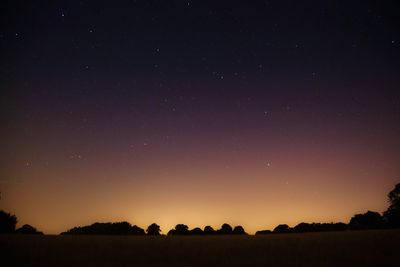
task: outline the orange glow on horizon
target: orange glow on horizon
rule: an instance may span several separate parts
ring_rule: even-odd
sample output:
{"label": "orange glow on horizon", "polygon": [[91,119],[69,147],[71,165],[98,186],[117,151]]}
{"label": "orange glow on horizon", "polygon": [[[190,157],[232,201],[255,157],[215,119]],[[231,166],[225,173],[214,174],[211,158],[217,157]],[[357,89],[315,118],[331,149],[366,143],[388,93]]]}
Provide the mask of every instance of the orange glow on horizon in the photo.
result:
{"label": "orange glow on horizon", "polygon": [[[56,234],[73,227],[85,225],[100,221],[127,221],[145,229],[151,223],[155,222],[161,225],[164,235],[178,223],[185,223],[191,228],[209,225],[217,229],[225,222],[233,226],[242,225],[249,234],[264,229],[273,229],[277,224],[285,223],[293,226],[300,222],[348,222],[353,214],[370,210],[384,211],[386,207],[386,194],[396,181],[387,180],[383,184],[380,178],[383,172],[388,177],[395,177],[396,169],[383,164],[370,169],[367,163],[375,161],[372,155],[370,159],[354,154],[341,154],[334,157],[329,153],[325,159],[322,149],[294,150],[292,155],[283,155],[268,163],[261,159],[262,151],[241,155],[233,165],[222,165],[218,154],[206,161],[190,166],[183,161],[177,161],[178,155],[174,156],[174,162],[163,157],[144,163],[139,169],[119,161],[99,168],[95,165],[58,165],[55,169],[27,166],[19,173],[15,172],[16,177],[25,177],[21,182],[2,183],[2,208],[16,214],[21,224],[28,223],[49,234]],[[349,162],[347,158],[357,158],[361,159]],[[300,153],[305,153],[309,157],[302,157]],[[369,184],[362,184],[366,180],[370,180]]]}

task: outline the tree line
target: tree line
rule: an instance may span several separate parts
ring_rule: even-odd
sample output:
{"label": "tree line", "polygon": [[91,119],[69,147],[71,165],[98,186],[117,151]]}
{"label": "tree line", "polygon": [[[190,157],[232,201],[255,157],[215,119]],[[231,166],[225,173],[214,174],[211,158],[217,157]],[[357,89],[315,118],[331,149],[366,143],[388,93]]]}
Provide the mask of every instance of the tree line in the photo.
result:
{"label": "tree line", "polygon": [[[148,229],[145,230],[135,225],[131,225],[130,223],[126,222],[117,222],[115,223],[95,223],[91,225],[80,227],[75,227],[65,232],[62,232],[61,235],[80,234],[84,234],[89,235],[93,234],[98,235],[98,234],[113,235],[161,235],[161,229],[159,225],[155,223],[153,223],[146,228]],[[191,229],[185,224],[177,224],[174,229],[168,231],[167,235],[228,235],[232,234],[237,235],[245,235],[247,234],[242,226],[235,226],[233,229],[229,224],[225,223],[221,227],[220,229],[215,230],[210,226],[206,226],[203,230],[198,227]]]}
{"label": "tree line", "polygon": [[[280,224],[272,230],[261,230],[256,232],[256,235],[272,234],[277,233],[293,233],[316,232],[353,230],[379,229],[400,228],[400,182],[388,195],[389,208],[383,214],[373,211],[368,211],[362,214],[357,214],[353,216],[348,224],[344,223],[300,223],[294,227],[290,227],[286,224]],[[136,225],[132,225],[128,222],[104,223],[96,223],[90,225],[73,228],[61,233],[63,235],[155,235],[161,235],[161,229],[158,224],[153,223],[145,230]],[[177,224],[174,229],[169,230],[167,235],[248,235],[241,225],[233,227],[225,222],[220,229],[213,229],[210,225],[202,229],[198,227],[191,229],[185,224]],[[26,224],[16,230],[17,217],[4,211],[0,211],[0,234],[12,233],[19,234],[44,234],[31,225]]]}

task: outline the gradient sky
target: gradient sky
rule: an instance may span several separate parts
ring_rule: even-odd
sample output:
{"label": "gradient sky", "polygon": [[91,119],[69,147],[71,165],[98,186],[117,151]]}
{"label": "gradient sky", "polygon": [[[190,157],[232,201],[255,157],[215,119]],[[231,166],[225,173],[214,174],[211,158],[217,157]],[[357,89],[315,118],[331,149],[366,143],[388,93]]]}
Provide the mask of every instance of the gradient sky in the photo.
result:
{"label": "gradient sky", "polygon": [[47,233],[58,233],[74,226],[100,222],[126,220],[143,228],[154,222],[160,224],[164,234],[180,222],[191,227],[210,225],[218,229],[223,222],[242,226],[250,233],[263,229],[273,229],[277,224],[286,223],[292,226],[300,222],[348,222],[352,215],[369,210],[384,211],[387,206],[386,195],[400,179],[400,65],[400,35],[396,1],[137,1],[92,1],[1,1],[0,6],[0,76],[2,120],[1,147],[0,208],[17,215],[20,225],[28,223]]}

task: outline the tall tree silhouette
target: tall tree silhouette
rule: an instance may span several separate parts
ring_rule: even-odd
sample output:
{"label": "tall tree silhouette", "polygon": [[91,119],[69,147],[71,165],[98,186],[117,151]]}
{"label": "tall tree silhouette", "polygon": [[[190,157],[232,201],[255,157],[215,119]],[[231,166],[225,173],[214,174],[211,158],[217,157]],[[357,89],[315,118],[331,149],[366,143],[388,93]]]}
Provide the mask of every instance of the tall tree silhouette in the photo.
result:
{"label": "tall tree silhouette", "polygon": [[149,225],[146,231],[147,235],[160,235],[161,230],[159,225],[155,224],[157,223],[151,223],[153,224]]}
{"label": "tall tree silhouette", "polygon": [[393,190],[389,192],[388,196],[388,200],[390,204],[388,208],[384,213],[384,218],[387,222],[389,226],[390,227],[399,228],[400,226],[400,183],[398,183]]}
{"label": "tall tree silhouette", "polygon": [[0,234],[10,233],[14,233],[17,222],[17,218],[16,216],[1,210],[0,213]]}

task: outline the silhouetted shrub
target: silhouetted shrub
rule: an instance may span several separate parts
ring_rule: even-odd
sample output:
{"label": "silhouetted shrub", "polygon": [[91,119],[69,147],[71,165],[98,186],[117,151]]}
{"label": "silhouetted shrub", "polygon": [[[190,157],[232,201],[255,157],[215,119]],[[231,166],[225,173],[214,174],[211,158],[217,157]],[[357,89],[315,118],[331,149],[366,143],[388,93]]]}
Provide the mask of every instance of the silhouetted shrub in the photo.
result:
{"label": "silhouetted shrub", "polygon": [[282,224],[278,225],[278,226],[274,228],[273,232],[276,233],[287,233],[291,232],[291,228],[286,224]]}
{"label": "silhouetted shrub", "polygon": [[256,235],[261,235],[272,234],[272,231],[270,230],[260,230],[256,232]]}
{"label": "silhouetted shrub", "polygon": [[175,235],[175,229],[172,229],[168,231],[167,235],[170,236],[171,235]]}
{"label": "silhouetted shrub", "polygon": [[204,234],[207,235],[212,235],[216,234],[216,231],[210,226],[206,226],[204,229]]}
{"label": "silhouetted shrub", "polygon": [[0,213],[0,234],[14,233],[17,222],[17,217],[14,215],[12,215],[1,210]]}
{"label": "silhouetted shrub", "polygon": [[155,224],[157,223],[151,223],[153,224],[149,225],[146,231],[147,233],[147,235],[160,235],[161,230],[159,225]]}
{"label": "silhouetted shrub", "polygon": [[366,213],[362,214],[357,214],[352,217],[349,224],[350,229],[354,230],[369,229],[377,229],[382,228],[383,224],[383,220],[381,215],[378,212],[368,211]]}
{"label": "silhouetted shrub", "polygon": [[20,228],[18,228],[15,232],[18,234],[38,234],[42,235],[43,233],[39,231],[34,227],[30,225],[26,224],[24,225]]}
{"label": "silhouetted shrub", "polygon": [[242,226],[236,226],[235,228],[234,226],[233,233],[233,234],[240,235],[247,235],[247,234]]}
{"label": "silhouetted shrub", "polygon": [[302,222],[297,225],[293,228],[292,227],[291,232],[301,233],[302,232],[317,232],[336,231],[340,231],[347,230],[348,226],[344,223],[306,223]]}
{"label": "silhouetted shrub", "polygon": [[65,232],[60,234],[72,234],[95,235],[144,235],[145,231],[141,228],[135,225],[132,226],[129,222],[118,222],[116,223],[95,223],[91,225],[87,226],[79,227],[75,227]]}
{"label": "silhouetted shrub", "polygon": [[178,224],[174,227],[176,228],[171,230],[168,232],[168,235],[188,235],[189,233],[188,226],[184,224]]}
{"label": "silhouetted shrub", "polygon": [[191,230],[190,231],[190,235],[202,235],[204,234],[203,230],[202,230],[198,227],[195,228]]}
{"label": "silhouetted shrub", "polygon": [[130,230],[129,234],[134,235],[145,235],[145,233],[144,229],[141,228],[135,225],[133,225]]}
{"label": "silhouetted shrub", "polygon": [[398,183],[393,190],[389,192],[388,196],[388,200],[390,204],[388,208],[384,213],[384,218],[390,228],[400,228],[400,183]]}
{"label": "silhouetted shrub", "polygon": [[220,227],[222,228],[218,230],[217,233],[223,235],[233,234],[233,232],[232,228],[229,224],[225,223]]}
{"label": "silhouetted shrub", "polygon": [[303,223],[300,223],[294,227],[292,231],[295,232],[310,232],[315,231],[315,228],[314,230],[312,224],[301,222]]}

